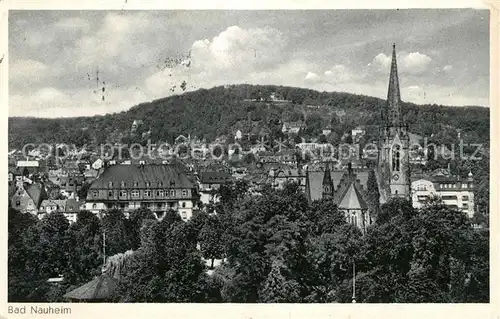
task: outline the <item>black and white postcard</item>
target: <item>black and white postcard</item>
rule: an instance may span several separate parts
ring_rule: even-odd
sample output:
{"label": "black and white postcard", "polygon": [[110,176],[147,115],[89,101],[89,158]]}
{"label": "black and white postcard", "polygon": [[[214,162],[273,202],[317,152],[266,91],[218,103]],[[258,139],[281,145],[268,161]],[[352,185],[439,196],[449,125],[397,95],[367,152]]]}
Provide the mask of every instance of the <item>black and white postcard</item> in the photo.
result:
{"label": "black and white postcard", "polygon": [[410,309],[399,316],[414,316],[413,309],[454,305],[438,316],[491,316],[497,295],[492,267],[498,263],[498,242],[490,241],[495,230],[493,177],[489,170],[494,167],[494,86],[489,86],[499,60],[492,56],[492,21],[498,21],[498,13],[483,2],[455,8],[397,8],[398,4],[381,8],[329,8],[249,7],[169,8],[138,8],[141,4],[126,0],[112,7],[46,7],[2,1],[5,51],[0,52],[4,110],[4,187],[5,305],[0,314],[6,318],[49,315],[80,317],[95,306],[101,316],[128,303],[124,316],[183,316],[181,308],[168,315],[170,307],[200,308],[198,316],[263,317],[256,307],[272,304],[277,314],[266,313],[266,318],[314,316],[313,305],[323,307],[318,317],[362,317],[391,315],[391,304],[404,304]]}

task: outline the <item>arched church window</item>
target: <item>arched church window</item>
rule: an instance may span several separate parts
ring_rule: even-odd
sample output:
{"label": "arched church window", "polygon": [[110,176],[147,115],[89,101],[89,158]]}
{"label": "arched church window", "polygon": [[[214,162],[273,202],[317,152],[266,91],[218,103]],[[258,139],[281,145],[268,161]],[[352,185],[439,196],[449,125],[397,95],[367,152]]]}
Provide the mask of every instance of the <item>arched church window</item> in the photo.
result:
{"label": "arched church window", "polygon": [[392,158],[392,170],[395,171],[400,171],[400,166],[401,150],[400,145],[396,145],[393,147]]}

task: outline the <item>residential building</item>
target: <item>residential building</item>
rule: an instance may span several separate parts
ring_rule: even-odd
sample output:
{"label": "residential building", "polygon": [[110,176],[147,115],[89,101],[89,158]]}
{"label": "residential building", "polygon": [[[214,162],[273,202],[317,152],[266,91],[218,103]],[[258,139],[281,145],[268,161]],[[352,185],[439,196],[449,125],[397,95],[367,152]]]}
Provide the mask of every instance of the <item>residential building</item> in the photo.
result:
{"label": "residential building", "polygon": [[357,127],[351,131],[351,135],[354,143],[358,143],[362,136],[363,137],[366,133],[366,132],[364,128],[360,126]]}
{"label": "residential building", "polygon": [[451,208],[463,211],[471,218],[474,216],[474,183],[473,174],[470,172],[466,178],[455,175],[451,175],[449,170],[443,169],[438,169],[427,175],[417,175],[412,178],[412,203],[415,208],[422,208],[431,197],[437,197],[441,199],[443,203]]}
{"label": "residential building", "polygon": [[199,181],[200,185],[199,189],[200,195],[200,201],[204,204],[211,204],[219,202],[219,197],[218,199],[217,192],[221,185],[235,181],[230,172],[224,171],[204,171],[199,173]]}
{"label": "residential building", "polygon": [[131,132],[136,132],[138,128],[142,125],[143,125],[143,121],[141,120],[134,120],[131,128]]}
{"label": "residential building", "polygon": [[98,170],[99,170],[104,167],[104,161],[101,159],[99,158],[95,160],[91,165],[93,169]]}
{"label": "residential building", "polygon": [[22,172],[25,170],[26,170],[31,174],[39,172],[43,169],[42,168],[39,161],[37,160],[18,160],[16,164],[17,168]]}
{"label": "residential building", "polygon": [[59,182],[61,194],[69,198],[75,198],[83,185],[85,181],[85,177],[84,174],[70,174],[69,176],[65,177],[60,177]]}
{"label": "residential building", "polygon": [[300,168],[298,169],[291,168],[285,169],[272,168],[269,172],[269,177],[268,181],[272,184],[272,186],[278,189],[282,189],[286,183],[294,183],[298,184],[301,189],[305,192],[306,184],[306,172]]}
{"label": "residential building", "polygon": [[141,207],[147,208],[154,212],[158,218],[162,218],[167,210],[173,209],[178,212],[184,221],[191,218],[193,209],[197,207],[199,197],[195,183],[176,164],[148,164],[146,165],[118,165],[108,166],[104,171],[89,187],[85,209],[97,213],[111,209],[122,209],[126,214]]}
{"label": "residential building", "polygon": [[285,122],[283,123],[282,132],[286,134],[298,134],[305,126],[304,122],[300,121],[295,121],[297,122]]}
{"label": "residential building", "polygon": [[23,213],[30,213],[36,215],[41,202],[48,197],[45,191],[44,186],[40,183],[35,183],[31,184],[26,184],[18,188],[14,194],[11,198],[11,207]]}
{"label": "residential building", "polygon": [[330,128],[326,128],[322,130],[322,134],[326,136],[328,136],[332,133],[332,129]]}
{"label": "residential building", "polygon": [[75,199],[54,200],[48,199],[42,201],[39,208],[38,214],[38,218],[41,219],[47,214],[54,212],[62,212],[71,224],[72,223],[76,222],[78,213],[82,204]]}

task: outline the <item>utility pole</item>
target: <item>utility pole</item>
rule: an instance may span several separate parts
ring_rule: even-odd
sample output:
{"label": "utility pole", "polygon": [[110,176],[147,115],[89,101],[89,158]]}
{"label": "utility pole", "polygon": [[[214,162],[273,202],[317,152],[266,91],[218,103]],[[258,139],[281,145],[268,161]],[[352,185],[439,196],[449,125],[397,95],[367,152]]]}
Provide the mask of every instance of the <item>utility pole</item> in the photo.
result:
{"label": "utility pole", "polygon": [[353,258],[353,288],[352,303],[356,303],[355,290],[355,263]]}
{"label": "utility pole", "polygon": [[105,270],[106,260],[106,244],[105,231],[103,231],[103,261],[102,272],[106,271]]}

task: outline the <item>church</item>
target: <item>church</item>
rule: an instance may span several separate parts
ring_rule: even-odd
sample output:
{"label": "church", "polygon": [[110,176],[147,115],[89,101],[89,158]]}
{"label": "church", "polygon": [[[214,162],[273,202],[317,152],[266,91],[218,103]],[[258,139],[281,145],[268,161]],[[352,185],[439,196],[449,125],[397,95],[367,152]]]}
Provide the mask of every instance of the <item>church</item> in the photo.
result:
{"label": "church", "polygon": [[337,171],[331,170],[328,162],[321,171],[306,171],[306,195],[310,201],[326,198],[331,198],[341,211],[345,212],[347,222],[359,227],[364,234],[368,226],[374,222],[375,215],[380,205],[395,197],[411,200],[411,187],[409,154],[410,136],[402,114],[401,101],[396,56],[395,44],[393,44],[392,58],[388,89],[387,100],[382,112],[382,122],[379,127],[378,154],[377,166],[370,169],[355,169],[349,164],[346,170]]}

